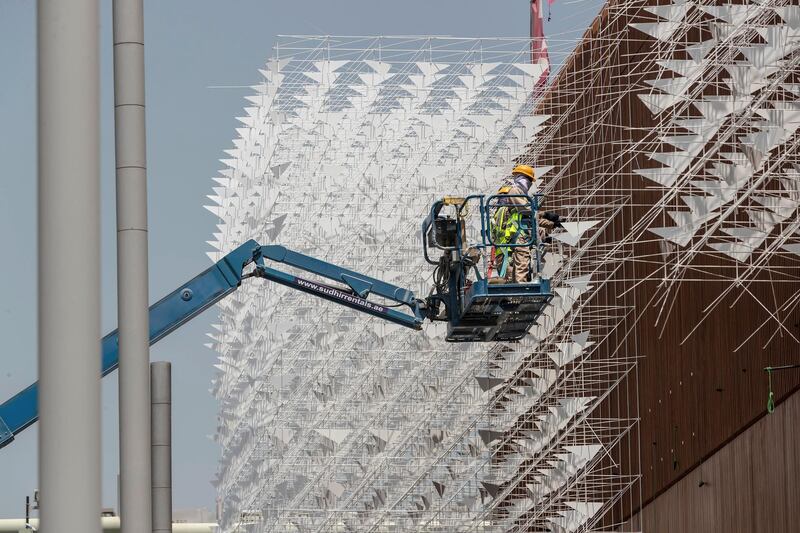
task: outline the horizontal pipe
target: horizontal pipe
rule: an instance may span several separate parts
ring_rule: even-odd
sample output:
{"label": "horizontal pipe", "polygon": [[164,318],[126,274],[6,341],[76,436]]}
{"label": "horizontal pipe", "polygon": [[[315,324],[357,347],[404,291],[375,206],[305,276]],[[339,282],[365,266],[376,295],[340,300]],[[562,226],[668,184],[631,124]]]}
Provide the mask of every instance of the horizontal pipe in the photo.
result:
{"label": "horizontal pipe", "polygon": [[[218,526],[216,523],[175,523],[172,525],[174,533],[216,533]],[[24,518],[18,519],[0,519],[0,533],[18,533],[26,530]],[[120,521],[119,517],[101,517],[102,531],[111,533],[120,531]],[[38,519],[31,519],[30,524],[36,531],[39,528]]]}

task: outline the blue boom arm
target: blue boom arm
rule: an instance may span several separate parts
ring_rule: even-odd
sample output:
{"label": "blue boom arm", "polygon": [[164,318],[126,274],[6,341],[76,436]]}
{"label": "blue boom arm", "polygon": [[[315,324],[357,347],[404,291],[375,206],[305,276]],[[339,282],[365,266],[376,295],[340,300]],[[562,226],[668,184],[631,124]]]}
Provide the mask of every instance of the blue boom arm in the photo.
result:
{"label": "blue boom arm", "polygon": [[[237,289],[243,280],[252,277],[267,279],[320,297],[413,329],[420,329],[424,318],[424,303],[416,299],[412,292],[317,259],[306,256],[276,245],[262,246],[252,239],[232,251],[211,267],[151,306],[149,312],[151,346]],[[10,443],[16,435],[38,420],[38,382],[26,388],[0,406],[0,448]],[[118,334],[116,330],[103,337],[101,344],[103,377],[118,368]],[[283,263],[346,285],[340,288],[305,279],[269,267],[265,261]],[[409,314],[367,299],[372,294],[408,308]]]}

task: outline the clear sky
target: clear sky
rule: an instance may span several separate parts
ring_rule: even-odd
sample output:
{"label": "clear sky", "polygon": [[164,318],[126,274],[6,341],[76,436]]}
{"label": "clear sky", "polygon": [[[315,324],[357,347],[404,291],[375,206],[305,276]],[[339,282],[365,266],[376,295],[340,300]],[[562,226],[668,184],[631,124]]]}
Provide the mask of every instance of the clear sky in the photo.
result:
{"label": "clear sky", "polygon": [[[528,35],[528,0],[317,0],[293,1],[257,0],[145,0],[146,65],[151,302],[209,266],[206,253],[216,219],[203,208],[221,157],[230,144],[248,89],[212,87],[253,85],[279,34],[340,35],[447,35],[461,37],[523,37]],[[0,403],[36,379],[36,215],[35,0],[0,0],[0,173],[0,226],[4,237],[0,265]],[[216,404],[209,391],[215,354],[203,346],[216,311],[211,310],[154,346],[151,359],[173,362],[174,440],[174,507],[214,507],[215,494],[210,482],[217,465],[218,449],[208,437],[215,432]],[[116,327],[113,107],[111,51],[111,0],[101,0],[102,90],[102,275],[103,332]],[[24,497],[37,487],[36,453],[37,429],[33,425],[0,453],[0,518],[24,516]],[[558,0],[551,8],[552,20],[545,24],[554,62],[559,62],[601,8],[602,0]],[[116,485],[118,437],[116,373],[103,382],[103,506],[116,508]],[[58,256],[38,259],[58,262]]]}

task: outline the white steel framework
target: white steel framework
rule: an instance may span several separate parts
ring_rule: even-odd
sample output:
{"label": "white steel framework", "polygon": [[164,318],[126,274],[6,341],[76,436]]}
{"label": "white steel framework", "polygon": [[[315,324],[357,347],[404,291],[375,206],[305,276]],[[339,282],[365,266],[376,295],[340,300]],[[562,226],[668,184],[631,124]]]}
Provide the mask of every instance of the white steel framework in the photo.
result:
{"label": "white steel framework", "polygon": [[[633,307],[626,299],[598,301],[596,288],[626,263],[626,249],[592,248],[599,235],[612,229],[628,202],[626,195],[596,193],[590,206],[566,194],[547,198],[548,206],[573,213],[565,228],[556,232],[544,266],[558,294],[527,340],[513,344],[447,344],[442,327],[429,324],[421,334],[273,285],[251,283],[219,304],[220,320],[211,336],[220,361],[212,390],[220,404],[217,439],[223,449],[216,482],[222,504],[222,531],[510,531],[576,531],[609,526],[609,512],[629,490],[639,473],[620,470],[622,443],[637,420],[635,383],[624,380],[635,367],[636,353],[631,330]],[[447,194],[491,193],[551,118],[533,114],[543,65],[531,65],[529,39],[284,37],[263,71],[219,176],[209,209],[220,218],[211,253],[213,260],[248,239],[278,243],[425,294],[431,285],[430,272],[423,260],[418,229],[432,202]],[[608,410],[610,394],[623,395],[618,409]],[[539,167],[536,174],[546,183],[553,168]]]}

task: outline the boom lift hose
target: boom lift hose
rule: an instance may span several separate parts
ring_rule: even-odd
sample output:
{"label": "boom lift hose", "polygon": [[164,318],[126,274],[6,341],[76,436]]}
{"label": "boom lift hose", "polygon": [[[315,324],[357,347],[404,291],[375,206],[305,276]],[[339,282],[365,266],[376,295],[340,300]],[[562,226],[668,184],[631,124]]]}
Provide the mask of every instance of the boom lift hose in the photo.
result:
{"label": "boom lift hose", "polygon": [[449,257],[445,254],[440,257],[438,263],[433,272],[433,281],[435,287],[440,294],[447,292],[450,273],[450,264]]}

